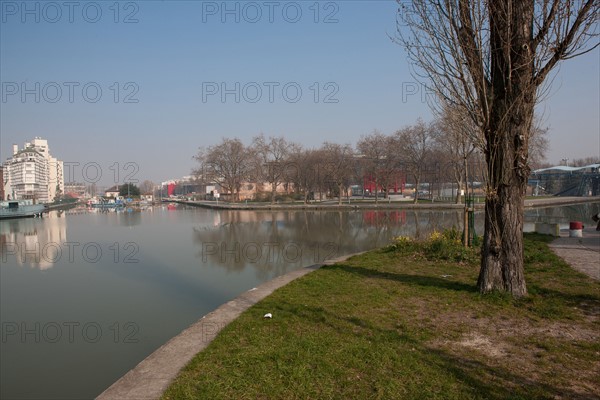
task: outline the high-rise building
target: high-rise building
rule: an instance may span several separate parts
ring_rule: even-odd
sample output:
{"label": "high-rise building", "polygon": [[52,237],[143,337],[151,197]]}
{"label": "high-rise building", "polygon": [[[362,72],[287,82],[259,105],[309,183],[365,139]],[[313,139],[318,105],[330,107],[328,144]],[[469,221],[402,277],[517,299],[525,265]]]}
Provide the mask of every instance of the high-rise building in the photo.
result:
{"label": "high-rise building", "polygon": [[26,142],[24,147],[19,151],[17,144],[13,145],[13,155],[4,164],[5,195],[7,199],[33,199],[38,203],[46,203],[51,202],[64,193],[63,162],[51,156],[47,140],[37,137],[30,142]]}
{"label": "high-rise building", "polygon": [[5,199],[5,191],[4,172],[4,167],[2,166],[0,166],[0,201],[4,201]]}

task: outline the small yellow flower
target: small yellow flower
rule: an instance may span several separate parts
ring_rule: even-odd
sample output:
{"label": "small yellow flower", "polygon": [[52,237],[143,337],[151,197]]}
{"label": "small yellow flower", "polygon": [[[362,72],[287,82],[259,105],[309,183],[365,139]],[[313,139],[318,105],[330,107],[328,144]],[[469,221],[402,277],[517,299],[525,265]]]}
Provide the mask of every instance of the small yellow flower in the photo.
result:
{"label": "small yellow flower", "polygon": [[435,230],[431,233],[430,238],[430,240],[433,241],[438,241],[442,239],[443,239],[443,234],[441,233],[436,230]]}
{"label": "small yellow flower", "polygon": [[412,238],[407,236],[400,236],[393,238],[393,242],[397,244],[406,244],[412,242]]}

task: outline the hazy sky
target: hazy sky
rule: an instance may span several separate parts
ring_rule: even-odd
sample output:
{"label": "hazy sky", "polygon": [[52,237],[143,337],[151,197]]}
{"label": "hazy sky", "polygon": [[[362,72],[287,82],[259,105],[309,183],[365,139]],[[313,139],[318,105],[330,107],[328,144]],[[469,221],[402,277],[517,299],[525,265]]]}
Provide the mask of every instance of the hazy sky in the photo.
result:
{"label": "hazy sky", "polygon": [[[218,143],[222,137],[239,137],[247,143],[255,134],[280,135],[308,146],[318,146],[324,141],[355,143],[360,136],[376,129],[388,134],[420,118],[432,118],[422,92],[414,83],[404,51],[388,38],[395,32],[396,2],[388,1],[285,2],[201,2],[185,1],[85,2],[1,1],[0,52],[0,74],[2,89],[0,124],[2,161],[10,155],[13,142],[20,145],[37,135],[48,139],[53,155],[69,163],[74,181],[98,181],[102,185],[121,183],[127,176],[159,182],[189,174],[198,148]],[[550,129],[549,162],[600,155],[600,53],[599,49],[563,64],[555,79],[551,98],[543,104],[544,122]]]}

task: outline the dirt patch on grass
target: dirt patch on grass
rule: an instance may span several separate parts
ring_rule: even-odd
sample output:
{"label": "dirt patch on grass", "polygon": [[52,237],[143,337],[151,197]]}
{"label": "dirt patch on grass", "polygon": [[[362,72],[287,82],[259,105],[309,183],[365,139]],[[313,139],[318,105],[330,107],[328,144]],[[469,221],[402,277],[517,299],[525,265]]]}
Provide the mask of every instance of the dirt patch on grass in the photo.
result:
{"label": "dirt patch on grass", "polygon": [[596,329],[591,329],[564,323],[553,323],[543,327],[535,328],[533,332],[543,335],[555,338],[564,338],[579,341],[586,341],[591,342],[598,341],[600,337],[600,332]]}
{"label": "dirt patch on grass", "polygon": [[535,337],[541,340],[550,338],[577,341],[593,342],[599,340],[600,334],[597,327],[589,326],[587,323],[583,324],[556,322],[544,320],[540,321],[535,321],[527,319],[501,320],[492,320],[487,318],[477,319],[477,325],[479,328],[486,327],[486,331],[501,339],[523,337]]}
{"label": "dirt patch on grass", "polygon": [[[591,324],[588,320],[570,323],[559,322],[548,320],[534,320],[518,316],[513,317],[481,318],[476,317],[470,312],[464,311],[441,314],[435,317],[433,323],[439,327],[444,326],[444,335],[430,341],[429,345],[432,349],[445,352],[458,360],[468,360],[477,364],[478,368],[500,371],[507,376],[528,376],[528,380],[514,384],[551,387],[556,398],[599,399],[600,387],[600,352],[596,345],[600,340],[600,331],[596,322]],[[558,374],[561,378],[555,379]]]}
{"label": "dirt patch on grass", "polygon": [[496,341],[494,342],[488,337],[477,332],[474,332],[464,336],[462,339],[454,343],[457,345],[464,348],[476,350],[490,357],[496,358],[505,356],[508,354],[504,348],[504,343]]}

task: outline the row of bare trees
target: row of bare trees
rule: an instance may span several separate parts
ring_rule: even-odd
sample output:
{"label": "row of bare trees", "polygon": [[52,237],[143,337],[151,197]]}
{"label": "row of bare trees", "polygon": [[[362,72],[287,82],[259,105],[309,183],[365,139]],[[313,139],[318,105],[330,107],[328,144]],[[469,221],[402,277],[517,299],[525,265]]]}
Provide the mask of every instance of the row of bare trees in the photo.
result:
{"label": "row of bare trees", "polygon": [[275,202],[278,186],[285,185],[298,193],[302,193],[305,204],[308,200],[310,193],[318,192],[322,198],[324,192],[337,193],[341,203],[342,199],[341,194],[350,186],[353,175],[353,163],[355,156],[351,146],[325,142],[319,149],[307,149],[282,137],[266,137],[262,134],[253,138],[251,144],[246,145],[238,138],[223,138],[220,144],[200,149],[195,157],[200,167],[193,172],[200,183],[218,185],[226,192],[230,193],[234,201],[239,201],[240,193],[244,184],[261,185],[266,182],[270,187],[271,204]]}
{"label": "row of bare trees", "polygon": [[[339,204],[351,185],[361,185],[367,180],[373,184],[376,204],[381,196],[387,197],[390,189],[407,180],[414,184],[417,191],[424,178],[431,180],[433,175],[438,182],[455,182],[457,189],[456,203],[461,202],[460,189],[465,186],[469,176],[468,166],[482,165],[482,153],[475,151],[478,147],[476,129],[454,109],[448,108],[441,117],[429,123],[419,119],[412,125],[407,126],[391,134],[385,134],[376,130],[361,137],[355,145],[326,142],[318,148],[305,148],[282,137],[266,137],[262,134],[257,136],[247,145],[237,138],[223,138],[220,144],[200,149],[195,158],[200,164],[193,174],[204,184],[218,184],[224,191],[231,194],[234,201],[238,201],[243,185],[267,183],[270,188],[270,199],[274,204],[278,188],[282,186],[301,194],[306,204],[312,192],[321,200],[324,194],[337,196]],[[546,148],[539,148],[539,152],[542,157]]]}

